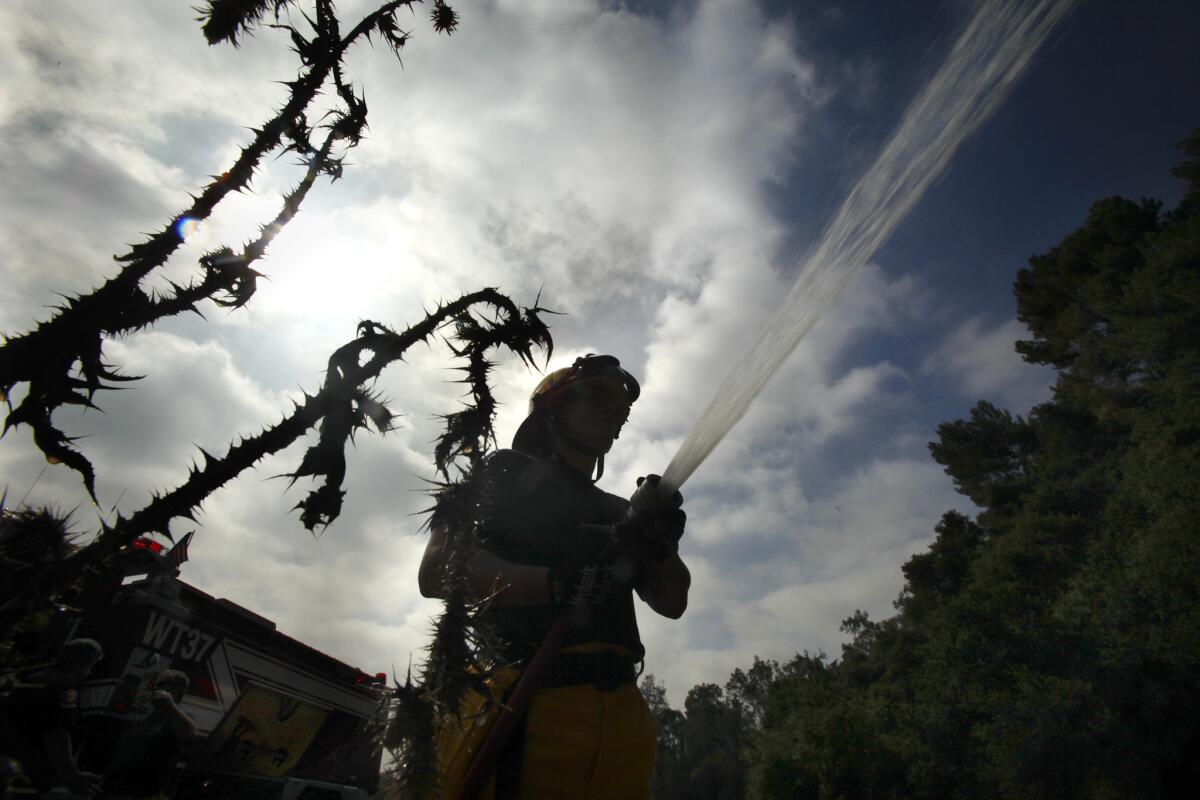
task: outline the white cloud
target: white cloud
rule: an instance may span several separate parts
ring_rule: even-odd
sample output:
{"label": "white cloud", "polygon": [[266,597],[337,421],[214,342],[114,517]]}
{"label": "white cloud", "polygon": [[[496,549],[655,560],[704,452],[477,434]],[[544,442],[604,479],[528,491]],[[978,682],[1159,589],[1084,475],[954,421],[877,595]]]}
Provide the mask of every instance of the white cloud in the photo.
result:
{"label": "white cloud", "polygon": [[947,336],[937,348],[924,359],[922,370],[927,374],[945,376],[960,393],[974,400],[988,400],[1019,413],[1025,413],[1036,404],[1050,399],[1050,387],[1055,376],[1052,369],[1025,363],[1014,349],[1015,341],[1029,337],[1025,328],[1015,319],[1004,321],[989,329],[981,318],[975,317],[965,321]]}
{"label": "white cloud", "polygon": [[[761,470],[745,476],[730,476],[736,488],[749,492],[725,506],[704,501],[692,514],[681,552],[692,570],[694,590],[688,612],[677,624],[641,615],[644,634],[655,643],[647,657],[647,670],[666,681],[673,704],[680,704],[688,688],[701,680],[722,683],[732,669],[749,663],[753,655],[784,660],[803,650],[840,656],[840,622],[861,608],[877,619],[889,616],[903,581],[899,565],[927,545],[941,513],[950,508],[969,509],[953,492],[938,467],[922,457],[874,461],[843,480],[824,496],[809,496],[798,479],[788,485],[777,471]],[[663,655],[687,651],[689,659],[673,659]]]}
{"label": "white cloud", "polygon": [[[768,21],[754,4],[709,0],[664,22],[582,0],[534,3],[506,0],[464,6],[462,29],[451,38],[433,35],[419,11],[403,71],[379,45],[353,52],[348,73],[365,88],[372,127],[340,182],[318,185],[296,221],[275,241],[261,267],[269,276],[246,311],[175,320],[107,347],[108,359],[149,377],[122,394],[102,396],[105,417],[61,415],[67,430],[95,434],[80,444],[96,460],[106,505],[128,486],[121,510],[138,508],[148,491],[181,480],[196,443],[219,452],[231,438],[279,419],[299,387],[316,390],[326,358],[365,316],[403,329],[439,300],[490,284],[529,304],[543,287],[545,305],[571,314],[551,319],[559,347],[553,367],[587,351],[614,352],[643,379],[645,393],[613,455],[604,485],[627,495],[636,475],[659,470],[790,280],[775,259],[786,228],[771,212],[763,189],[784,176],[804,150],[806,125],[829,96],[789,25]],[[691,612],[680,622],[643,618],[652,671],[667,679],[676,702],[696,680],[720,681],[755,654],[782,656],[806,647],[832,649],[838,622],[858,606],[880,614],[899,588],[899,564],[928,534],[948,497],[948,483],[901,432],[883,442],[904,456],[840,451],[865,424],[881,424],[911,403],[909,380],[893,358],[848,356],[869,336],[906,329],[930,302],[924,286],[871,267],[796,352],[748,415],[685,489],[692,521],[684,549],[695,577]],[[96,20],[86,4],[25,4],[0,11],[11,94],[0,109],[0,126],[33,156],[3,179],[21,188],[20,200],[1,201],[0,234],[14,245],[2,325],[22,330],[53,289],[84,289],[114,270],[106,256],[174,214],[204,175],[221,170],[283,94],[271,81],[295,73],[277,32],[260,34],[237,51],[204,45],[189,9],[148,2]],[[418,597],[415,576],[424,538],[414,535],[439,414],[454,410],[461,396],[446,350],[416,347],[379,382],[402,416],[394,434],[362,436],[350,456],[344,516],[315,541],[289,511],[307,489],[265,479],[295,467],[306,441],[268,460],[206,502],[185,578],[275,620],[282,630],[372,672],[403,664],[424,643],[425,620],[437,606]],[[180,248],[167,274],[187,277],[201,248],[242,241],[271,215],[299,172],[285,161],[265,165],[252,194],[234,198],[210,221],[207,240]],[[504,353],[495,372],[500,443],[508,443],[537,377]],[[21,492],[43,464],[20,430],[6,438],[0,464]],[[74,503],[81,494],[72,476],[53,468],[29,498]],[[338,7],[348,20],[366,4],[345,2]],[[63,53],[62,72],[47,72],[54,52]]]}

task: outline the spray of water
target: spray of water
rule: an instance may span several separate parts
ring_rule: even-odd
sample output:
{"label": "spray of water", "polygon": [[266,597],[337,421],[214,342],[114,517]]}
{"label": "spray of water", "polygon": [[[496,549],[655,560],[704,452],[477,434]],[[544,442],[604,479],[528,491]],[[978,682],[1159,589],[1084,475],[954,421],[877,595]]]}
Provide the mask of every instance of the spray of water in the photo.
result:
{"label": "spray of water", "polygon": [[879,158],[849,194],[802,268],[780,308],[767,320],[748,351],[725,378],[709,406],[689,434],[665,471],[661,484],[668,493],[679,488],[739,419],[800,341],[946,167],[955,151],[999,106],[1048,34],[1075,4],[1076,0],[984,0],[957,40],[945,62],[913,102]]}

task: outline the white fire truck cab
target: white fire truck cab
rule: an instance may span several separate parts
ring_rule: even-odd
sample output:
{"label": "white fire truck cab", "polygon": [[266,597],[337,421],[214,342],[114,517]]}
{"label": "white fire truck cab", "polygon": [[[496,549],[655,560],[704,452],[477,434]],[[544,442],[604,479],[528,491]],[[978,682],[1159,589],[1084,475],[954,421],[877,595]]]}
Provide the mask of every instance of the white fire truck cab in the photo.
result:
{"label": "white fire truck cab", "polygon": [[173,778],[168,796],[175,798],[365,798],[378,787],[386,674],[369,675],[278,631],[274,622],[228,600],[214,597],[178,579],[177,572],[165,568],[157,541],[141,538],[123,554],[119,586],[115,579],[107,602],[87,602],[72,635],[94,638],[103,644],[105,655],[80,692],[83,767],[102,772],[115,740],[134,723],[151,713],[150,700],[157,676],[167,668],[185,672],[191,681],[181,706],[200,729]]}

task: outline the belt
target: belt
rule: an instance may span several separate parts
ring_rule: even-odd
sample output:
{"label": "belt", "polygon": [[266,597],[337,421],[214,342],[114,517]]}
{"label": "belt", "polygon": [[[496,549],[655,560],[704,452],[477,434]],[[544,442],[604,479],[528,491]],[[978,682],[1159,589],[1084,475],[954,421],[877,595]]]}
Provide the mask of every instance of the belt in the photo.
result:
{"label": "belt", "polygon": [[640,660],[631,655],[624,655],[611,652],[592,653],[560,653],[545,668],[540,683],[542,687],[549,688],[582,685],[591,685],[603,691],[611,691],[624,684],[634,683],[638,674],[636,666]]}

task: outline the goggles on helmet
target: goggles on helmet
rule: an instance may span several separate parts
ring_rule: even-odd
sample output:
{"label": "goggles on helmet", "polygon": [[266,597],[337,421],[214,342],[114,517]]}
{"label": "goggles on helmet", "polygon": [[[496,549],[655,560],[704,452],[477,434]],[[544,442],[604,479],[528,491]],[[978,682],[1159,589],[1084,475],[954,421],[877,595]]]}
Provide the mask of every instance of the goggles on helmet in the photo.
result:
{"label": "goggles on helmet", "polygon": [[534,422],[544,414],[551,414],[560,408],[572,391],[584,381],[596,378],[610,379],[619,382],[626,391],[630,405],[640,396],[640,386],[637,380],[620,366],[619,360],[615,356],[588,354],[577,359],[570,367],[562,368],[549,373],[536,387],[530,397],[527,418],[518,431],[514,441],[514,448],[521,450],[543,449],[535,444],[537,437],[536,432],[541,426]]}
{"label": "goggles on helmet", "polygon": [[529,403],[529,413],[536,411],[556,408],[562,403],[571,387],[583,380],[594,378],[611,378],[622,384],[629,396],[630,405],[640,396],[640,386],[635,378],[622,368],[618,359],[614,356],[606,355],[588,354],[576,359],[572,366],[553,371],[540,382],[531,395]]}

